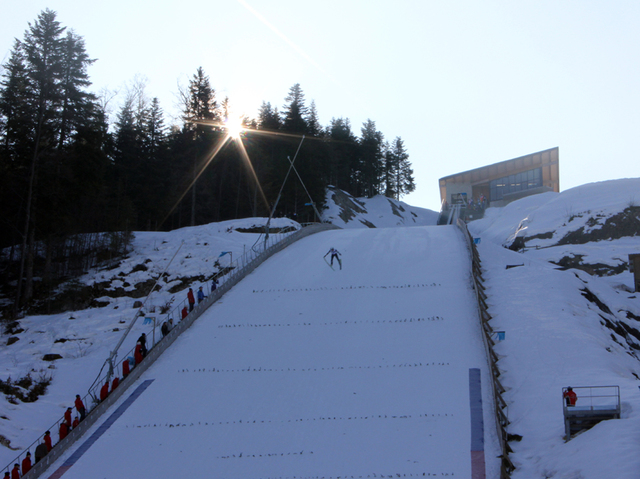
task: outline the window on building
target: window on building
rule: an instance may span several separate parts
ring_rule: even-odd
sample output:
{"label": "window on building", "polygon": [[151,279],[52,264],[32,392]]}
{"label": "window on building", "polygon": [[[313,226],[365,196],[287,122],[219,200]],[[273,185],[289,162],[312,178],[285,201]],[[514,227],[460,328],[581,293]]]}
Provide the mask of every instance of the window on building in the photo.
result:
{"label": "window on building", "polygon": [[541,168],[535,168],[537,169],[530,170],[516,174],[493,180],[490,183],[490,200],[493,201],[502,200],[505,195],[516,192],[541,187],[542,185],[542,175]]}

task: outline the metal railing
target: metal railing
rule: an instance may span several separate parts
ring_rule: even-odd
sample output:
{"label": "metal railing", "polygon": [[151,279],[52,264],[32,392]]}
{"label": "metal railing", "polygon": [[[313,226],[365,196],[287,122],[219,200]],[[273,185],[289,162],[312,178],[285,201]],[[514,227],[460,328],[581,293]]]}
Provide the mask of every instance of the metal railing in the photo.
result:
{"label": "metal railing", "polygon": [[583,387],[564,387],[562,392],[565,432],[565,441],[570,441],[573,436],[589,429],[602,420],[619,419],[621,415],[620,393],[619,386],[585,386]]}
{"label": "metal railing", "polygon": [[[110,390],[106,399],[100,401],[100,390],[105,383],[110,382],[110,372],[100,375],[88,392],[82,399],[86,409],[86,418],[63,439],[59,441],[45,457],[37,463],[32,464],[32,468],[24,477],[28,479],[36,479],[52,464],[97,421],[184,331],[223,295],[268,258],[298,240],[315,233],[340,228],[332,224],[324,223],[303,224],[304,227],[294,232],[270,234],[265,238],[261,236],[252,248],[248,249],[225,270],[226,274],[220,277],[220,285],[214,290],[207,288],[208,294],[184,319],[179,313],[187,302],[186,298],[165,315],[163,321],[156,321],[145,333],[152,338],[147,354],[142,362],[134,366],[126,378],[122,379],[117,388]],[[20,465],[27,452],[33,451],[42,440],[40,437],[26,448],[0,472],[11,471],[15,462]],[[165,321],[176,318],[176,322],[166,336],[155,334],[155,330]],[[115,363],[119,367],[123,361],[133,355],[135,347],[118,357]],[[64,419],[63,415],[49,429],[53,438]],[[32,460],[36,458],[33,452]],[[153,338],[159,338],[156,342]]]}
{"label": "metal railing", "polygon": [[[576,393],[577,399],[574,405],[567,405],[567,401],[563,401],[565,411],[582,411],[586,410],[597,411],[616,411],[619,416],[621,408],[620,397],[620,391],[619,386],[583,386],[581,387],[573,387],[572,390]],[[563,396],[566,400],[565,393],[569,388],[563,388]]]}
{"label": "metal railing", "polygon": [[508,417],[506,412],[507,404],[502,395],[506,391],[498,379],[501,373],[497,365],[499,358],[492,347],[496,344],[493,339],[494,331],[489,322],[492,318],[488,311],[487,301],[481,267],[481,261],[475,244],[466,224],[458,218],[457,225],[462,231],[471,254],[471,264],[473,287],[476,297],[478,312],[483,333],[483,341],[492,378],[492,388],[497,432],[501,450],[501,456],[500,479],[509,479],[515,467],[509,458],[509,453],[513,452],[508,443],[508,434],[506,429],[509,423]]}

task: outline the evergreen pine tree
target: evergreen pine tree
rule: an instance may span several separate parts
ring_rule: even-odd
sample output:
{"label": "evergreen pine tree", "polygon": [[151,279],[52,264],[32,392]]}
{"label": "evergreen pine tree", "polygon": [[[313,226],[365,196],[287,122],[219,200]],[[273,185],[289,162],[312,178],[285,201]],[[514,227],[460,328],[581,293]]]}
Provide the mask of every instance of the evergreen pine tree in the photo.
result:
{"label": "evergreen pine tree", "polygon": [[312,136],[319,136],[322,130],[321,126],[319,122],[315,101],[312,100],[307,114],[305,118],[304,118],[307,124],[307,133]]}
{"label": "evergreen pine tree", "polygon": [[148,153],[151,158],[152,159],[156,158],[166,144],[166,138],[167,134],[165,125],[164,124],[164,114],[157,97],[153,97],[148,113],[146,127],[147,145]]}
{"label": "evergreen pine tree", "polygon": [[377,130],[374,121],[368,119],[363,125],[361,130],[360,147],[360,170],[361,174],[360,189],[358,196],[365,195],[370,198],[381,193],[381,184],[383,169],[383,155],[384,137],[382,133]]}
{"label": "evergreen pine tree", "polygon": [[404,147],[404,143],[400,137],[396,137],[391,148],[391,154],[395,157],[397,165],[396,182],[396,199],[400,199],[404,195],[415,191],[415,185],[411,163],[409,160],[409,155]]}
{"label": "evergreen pine tree", "polygon": [[327,130],[328,147],[330,160],[329,166],[328,183],[353,194],[357,194],[357,186],[360,180],[359,165],[359,147],[357,139],[351,130],[351,125],[349,119],[337,118],[333,118],[330,125]]}
{"label": "evergreen pine tree", "polygon": [[308,125],[305,119],[308,114],[308,110],[305,104],[304,94],[299,83],[297,83],[291,87],[285,101],[287,102],[283,108],[283,130],[292,133],[303,134],[307,132]]}
{"label": "evergreen pine tree", "polygon": [[0,87],[0,222],[0,248],[11,247],[11,258],[14,258],[14,245],[22,243],[20,235],[23,229],[23,217],[24,213],[21,199],[25,197],[28,183],[29,162],[32,156],[33,116],[30,109],[28,93],[30,88],[25,56],[21,43],[16,39],[10,57],[5,65]]}
{"label": "evergreen pine tree", "polygon": [[[200,66],[189,83],[188,91],[181,93],[183,99],[185,123],[183,133],[187,135],[187,142],[191,141],[190,147],[184,152],[186,157],[191,157],[192,164],[185,163],[185,170],[189,172],[183,179],[183,183],[187,182],[191,185],[191,208],[190,223],[192,227],[196,224],[197,202],[197,184],[199,172],[202,166],[198,165],[199,160],[203,159],[214,143],[213,125],[221,120],[220,113],[215,97],[215,91],[211,86],[209,78]],[[207,174],[212,175],[211,170]]]}
{"label": "evergreen pine tree", "polygon": [[72,31],[68,31],[63,43],[62,53],[61,100],[60,123],[59,131],[58,148],[62,149],[72,135],[80,129],[85,128],[95,121],[97,98],[84,90],[91,84],[86,68],[96,61],[86,54],[84,39]]}
{"label": "evergreen pine tree", "polygon": [[385,157],[385,196],[399,200],[401,196],[410,193],[415,190],[415,185],[410,160],[403,141],[400,137],[396,137],[392,142],[391,146],[387,146]]}
{"label": "evergreen pine tree", "polygon": [[26,30],[23,45],[26,58],[29,86],[26,98],[33,115],[33,141],[26,193],[25,218],[22,237],[21,257],[18,284],[16,293],[15,308],[16,315],[22,301],[29,301],[33,294],[33,280],[34,246],[36,238],[37,220],[34,207],[38,201],[36,180],[41,153],[50,149],[56,144],[56,127],[59,123],[59,112],[61,96],[60,82],[62,70],[62,43],[61,36],[65,29],[56,19],[56,13],[48,9],[40,13],[37,21]]}
{"label": "evergreen pine tree", "polygon": [[385,142],[384,149],[384,169],[383,175],[384,183],[383,181],[384,195],[389,198],[396,198],[397,196],[396,190],[398,165],[397,158],[393,155],[387,142]]}
{"label": "evergreen pine tree", "polygon": [[204,72],[203,68],[199,67],[189,83],[187,92],[182,93],[183,107],[184,114],[187,121],[210,120],[219,120],[220,116],[215,96],[215,91],[211,86],[209,77]]}
{"label": "evergreen pine tree", "polygon": [[279,130],[281,126],[280,116],[277,109],[277,107],[273,109],[271,103],[267,102],[263,102],[260,108],[258,116],[258,128],[264,130],[273,130],[271,131]]}
{"label": "evergreen pine tree", "polygon": [[26,65],[26,58],[22,44],[16,39],[8,61],[4,66],[3,78],[0,84],[0,138],[2,138],[2,154],[8,163],[15,165],[21,161],[26,161],[31,150],[31,141],[33,137],[33,116],[30,109],[32,93]]}
{"label": "evergreen pine tree", "polygon": [[60,116],[60,108],[63,97],[62,88],[64,52],[62,34],[65,30],[56,19],[56,13],[48,9],[40,13],[37,21],[26,30],[23,45],[26,56],[29,81],[32,98],[32,110],[35,114],[35,145],[34,158],[38,157],[41,148],[50,148],[57,144],[56,138],[57,126],[61,123]]}
{"label": "evergreen pine tree", "polygon": [[221,104],[221,113],[222,117],[226,122],[229,118],[230,112],[230,101],[228,96],[225,96],[225,97]]}

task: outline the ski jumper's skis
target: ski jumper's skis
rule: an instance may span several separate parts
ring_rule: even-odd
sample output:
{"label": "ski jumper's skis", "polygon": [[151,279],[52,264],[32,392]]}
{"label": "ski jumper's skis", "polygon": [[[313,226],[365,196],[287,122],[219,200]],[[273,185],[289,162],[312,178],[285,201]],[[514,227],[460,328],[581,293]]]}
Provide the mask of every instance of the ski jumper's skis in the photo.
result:
{"label": "ski jumper's skis", "polygon": [[333,266],[327,261],[326,256],[322,258],[324,259],[324,260],[327,265],[333,270],[334,270]]}

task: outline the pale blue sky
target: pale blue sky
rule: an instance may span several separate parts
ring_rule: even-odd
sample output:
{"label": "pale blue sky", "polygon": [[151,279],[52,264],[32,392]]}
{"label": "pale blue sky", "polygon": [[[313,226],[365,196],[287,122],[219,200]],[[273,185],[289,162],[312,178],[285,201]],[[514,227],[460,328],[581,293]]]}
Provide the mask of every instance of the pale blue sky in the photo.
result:
{"label": "pale blue sky", "polygon": [[469,0],[426,1],[327,0],[312,2],[301,0],[188,0],[176,1],[116,0],[92,2],[73,0],[0,0],[0,57],[6,58],[15,37],[22,38],[27,27],[45,7],[57,11],[59,21],[85,38],[88,55],[99,60],[89,69],[94,91],[120,88],[138,74],[148,78],[147,95],[158,97],[168,116],[176,113],[178,83],[186,84],[199,65],[204,68],[220,100],[225,96],[253,117],[263,100],[281,108],[290,86],[300,82],[308,102],[315,100],[322,125],[327,125],[333,117],[348,117],[357,136],[364,120],[373,119],[389,141],[402,136],[414,167],[417,191],[403,199],[413,205],[439,210],[438,178],[559,145],[561,190],[589,182],[640,175],[640,3],[636,1],[527,1]]}

